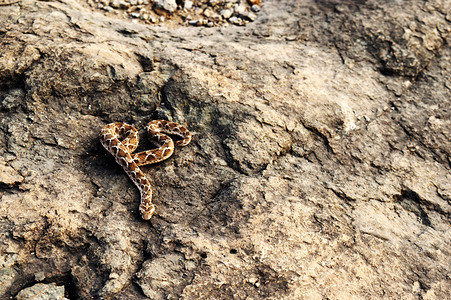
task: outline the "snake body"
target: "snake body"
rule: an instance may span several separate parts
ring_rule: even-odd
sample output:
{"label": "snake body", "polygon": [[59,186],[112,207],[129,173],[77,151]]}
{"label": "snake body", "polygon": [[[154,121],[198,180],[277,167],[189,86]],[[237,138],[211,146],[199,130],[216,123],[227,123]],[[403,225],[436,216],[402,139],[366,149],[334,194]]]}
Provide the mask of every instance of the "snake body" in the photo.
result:
{"label": "snake body", "polygon": [[[111,123],[102,128],[100,141],[104,148],[112,154],[118,164],[122,166],[125,171],[138,188],[141,194],[141,201],[139,207],[140,214],[144,220],[149,220],[155,211],[155,207],[152,202],[152,189],[149,181],[140,169],[139,166],[156,163],[164,160],[170,157],[173,153],[175,145],[180,146],[184,146],[190,143],[191,139],[191,133],[183,126],[173,122],[162,120],[156,120],[148,123],[147,129],[151,142],[158,148],[133,154],[139,144],[139,137],[137,129],[131,125],[120,122]],[[167,134],[176,135],[183,139],[174,142]]]}

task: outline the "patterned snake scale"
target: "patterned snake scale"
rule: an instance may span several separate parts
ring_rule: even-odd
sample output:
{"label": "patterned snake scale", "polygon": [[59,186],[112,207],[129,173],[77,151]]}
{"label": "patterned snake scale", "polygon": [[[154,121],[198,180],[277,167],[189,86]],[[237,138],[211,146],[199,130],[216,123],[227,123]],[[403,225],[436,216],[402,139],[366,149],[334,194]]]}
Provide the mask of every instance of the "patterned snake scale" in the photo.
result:
{"label": "patterned snake scale", "polygon": [[[133,154],[137,147],[139,142],[139,137],[138,132],[135,127],[125,123],[119,122],[109,124],[102,128],[100,141],[104,148],[112,154],[118,164],[122,166],[125,171],[138,188],[141,194],[141,201],[139,207],[140,214],[144,220],[149,220],[156,210],[152,202],[152,189],[149,181],[140,169],[139,166],[156,163],[164,160],[170,157],[173,153],[174,149],[174,145],[181,146],[185,146],[191,142],[191,134],[185,127],[173,122],[162,120],[155,120],[148,123],[147,129],[151,142],[158,148]],[[174,142],[167,134],[169,134],[181,137],[182,139]]]}

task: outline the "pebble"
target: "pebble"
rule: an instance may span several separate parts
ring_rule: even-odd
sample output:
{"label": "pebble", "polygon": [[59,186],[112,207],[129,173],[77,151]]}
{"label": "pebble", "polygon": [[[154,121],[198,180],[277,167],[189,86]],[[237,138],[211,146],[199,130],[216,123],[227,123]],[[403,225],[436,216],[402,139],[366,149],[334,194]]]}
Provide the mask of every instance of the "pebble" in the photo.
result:
{"label": "pebble", "polygon": [[234,6],[233,4],[233,9],[236,14],[241,14],[245,12],[246,10],[245,6],[241,4],[237,5],[239,4],[235,4]]}
{"label": "pebble", "polygon": [[130,8],[130,3],[128,3],[124,1],[120,1],[119,4],[119,8],[122,9],[126,9]]}
{"label": "pebble", "polygon": [[251,12],[245,12],[241,14],[240,13],[240,17],[242,17],[244,19],[251,21],[255,21],[255,20],[257,17],[257,15]]}
{"label": "pebble", "polygon": [[207,24],[209,22],[207,20],[202,18],[203,19],[199,19],[197,25],[199,26],[203,26]]}
{"label": "pebble", "polygon": [[232,16],[233,12],[231,9],[223,9],[225,10],[221,10],[219,13],[224,19],[228,19]]}
{"label": "pebble", "polygon": [[254,12],[259,12],[260,11],[260,7],[258,5],[254,4],[253,6],[252,4],[251,10]]}
{"label": "pebble", "polygon": [[110,2],[110,7],[115,8],[117,9],[117,7],[118,9],[120,5],[119,0],[114,0]]}
{"label": "pebble", "polygon": [[236,25],[242,25],[244,24],[241,18],[239,18],[235,16],[234,16],[230,18],[229,17],[228,21],[233,24]]}
{"label": "pebble", "polygon": [[114,8],[110,6],[105,6],[104,5],[103,10],[109,13],[115,10],[114,9]]}
{"label": "pebble", "polygon": [[177,4],[175,0],[157,0],[154,2],[156,7],[164,10],[170,13],[171,13],[175,12],[177,8]]}
{"label": "pebble", "polygon": [[214,7],[224,4],[222,3],[226,1],[221,0],[211,0],[207,3],[212,7]]}
{"label": "pebble", "polygon": [[184,3],[184,9],[188,10],[192,8],[193,6],[193,2],[189,0],[186,0]]}
{"label": "pebble", "polygon": [[214,11],[210,8],[208,8],[204,10],[203,15],[208,18],[212,17],[212,16],[214,13]]}

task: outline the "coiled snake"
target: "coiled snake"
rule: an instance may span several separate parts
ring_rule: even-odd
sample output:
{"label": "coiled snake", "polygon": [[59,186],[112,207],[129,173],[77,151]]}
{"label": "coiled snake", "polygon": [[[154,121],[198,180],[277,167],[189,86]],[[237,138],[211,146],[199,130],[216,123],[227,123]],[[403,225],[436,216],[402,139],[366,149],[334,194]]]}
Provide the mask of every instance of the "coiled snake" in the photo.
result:
{"label": "coiled snake", "polygon": [[[152,202],[152,189],[150,183],[138,166],[156,163],[164,160],[170,157],[173,153],[174,149],[174,145],[180,146],[184,146],[190,143],[191,139],[191,133],[183,126],[173,122],[162,120],[156,120],[148,123],[147,129],[151,142],[158,148],[133,154],[137,147],[139,142],[139,137],[138,132],[135,127],[125,123],[119,122],[109,124],[102,128],[100,142],[114,157],[117,163],[122,166],[125,171],[138,188],[141,194],[141,201],[139,207],[140,214],[144,220],[149,220],[156,210]],[[167,134],[169,134],[181,137],[182,139],[174,142]]]}

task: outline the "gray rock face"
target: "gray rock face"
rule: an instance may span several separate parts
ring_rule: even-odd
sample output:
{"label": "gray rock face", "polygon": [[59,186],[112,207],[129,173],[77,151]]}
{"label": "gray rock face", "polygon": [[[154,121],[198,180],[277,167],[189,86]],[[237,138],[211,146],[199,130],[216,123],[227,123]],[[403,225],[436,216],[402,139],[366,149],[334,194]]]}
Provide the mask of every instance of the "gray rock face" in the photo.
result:
{"label": "gray rock face", "polygon": [[17,298],[19,300],[35,299],[36,300],[69,300],[63,296],[65,291],[63,286],[58,286],[54,283],[46,284],[42,284],[37,284],[31,287],[23,289],[18,293]]}
{"label": "gray rock face", "polygon": [[[449,110],[451,97],[450,1],[367,1],[360,3],[337,1],[265,1],[255,21],[243,27],[234,26],[215,28],[151,26],[108,18],[73,0],[51,1],[24,0],[0,7],[0,290],[3,300],[22,295],[32,288],[56,288],[59,296],[74,299],[341,299],[351,297],[370,299],[444,299],[451,294],[451,237],[450,224],[451,202],[451,115]],[[169,160],[142,168],[152,184],[157,212],[149,222],[141,220],[138,211],[139,195],[129,178],[98,142],[100,129],[108,122],[125,121],[141,129],[154,118],[165,118],[184,124],[195,134],[191,145],[176,150]],[[142,149],[148,148],[143,134]]]}

